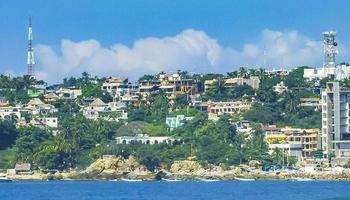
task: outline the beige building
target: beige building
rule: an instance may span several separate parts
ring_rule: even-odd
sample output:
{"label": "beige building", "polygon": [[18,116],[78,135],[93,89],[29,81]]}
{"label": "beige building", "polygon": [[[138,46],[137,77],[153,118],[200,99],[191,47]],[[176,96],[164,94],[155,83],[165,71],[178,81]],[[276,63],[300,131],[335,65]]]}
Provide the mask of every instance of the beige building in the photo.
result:
{"label": "beige building", "polygon": [[[263,129],[265,133],[265,138],[269,146],[270,151],[272,152],[274,148],[285,147],[291,147],[295,148],[294,151],[294,155],[299,155],[300,158],[306,158],[312,156],[312,152],[314,152],[320,149],[319,143],[320,133],[320,129],[309,129],[293,128],[289,127],[279,128],[275,126],[264,126]],[[285,145],[289,144],[293,146]],[[285,146],[281,145],[284,144]],[[296,152],[299,151],[299,153]]]}
{"label": "beige building", "polygon": [[141,96],[145,97],[153,93],[155,93],[161,90],[165,92],[168,98],[173,99],[178,95],[181,94],[190,94],[190,95],[198,93],[198,91],[197,84],[195,84],[193,79],[188,79],[181,77],[181,75],[177,73],[162,73],[164,74],[159,74],[159,76],[158,80],[154,80],[142,81],[140,82],[139,91],[141,95]]}
{"label": "beige building", "polygon": [[113,96],[120,97],[118,96],[122,96],[127,93],[128,89],[129,89],[128,84],[128,78],[126,77],[109,77],[106,81],[102,83],[101,89],[109,93]]}
{"label": "beige building", "polygon": [[320,135],[320,130],[318,129],[310,129],[290,128],[286,127],[281,129],[283,133],[287,136],[287,142],[291,144],[301,144],[302,146],[302,156],[305,157],[310,157],[312,153],[318,150],[318,139]]}
{"label": "beige building", "polygon": [[251,102],[243,101],[236,101],[218,102],[209,101],[204,103],[206,104],[208,113],[217,115],[226,114],[224,113],[231,114],[236,114],[241,112],[242,111],[249,110],[251,107]]}
{"label": "beige building", "polygon": [[[236,78],[232,78],[224,79],[224,87],[229,88],[233,88],[238,85],[248,85],[255,89],[258,89],[260,84],[260,80],[259,78],[255,76],[251,76],[250,78],[240,78],[242,77]],[[212,79],[214,80],[205,80],[204,84],[204,88],[205,92],[210,89],[214,88],[215,86],[216,79]]]}

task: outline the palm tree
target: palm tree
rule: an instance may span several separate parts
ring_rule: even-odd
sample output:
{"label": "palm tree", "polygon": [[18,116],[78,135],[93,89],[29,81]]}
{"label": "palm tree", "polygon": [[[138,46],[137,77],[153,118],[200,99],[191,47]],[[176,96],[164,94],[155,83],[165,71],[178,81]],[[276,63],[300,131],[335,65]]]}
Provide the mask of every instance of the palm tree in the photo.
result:
{"label": "palm tree", "polygon": [[249,69],[248,74],[250,76],[257,76],[258,74],[258,70],[254,69]]}
{"label": "palm tree", "polygon": [[238,71],[239,78],[240,77],[241,77],[245,78],[247,75],[247,71],[244,67],[240,67]]}
{"label": "palm tree", "polygon": [[341,86],[345,88],[350,88],[350,79],[348,78],[346,78],[341,81]]}
{"label": "palm tree", "polygon": [[227,72],[227,76],[230,78],[234,78],[238,77],[238,72],[236,71],[232,71],[234,72]]}
{"label": "palm tree", "polygon": [[220,77],[220,78],[217,79],[214,83],[214,90],[216,94],[220,96],[221,95],[225,92],[225,81],[224,79]]}
{"label": "palm tree", "polygon": [[292,113],[293,112],[297,111],[298,107],[300,103],[300,99],[299,99],[298,95],[297,95],[291,91],[287,91],[282,94],[283,95],[282,100],[285,110]]}

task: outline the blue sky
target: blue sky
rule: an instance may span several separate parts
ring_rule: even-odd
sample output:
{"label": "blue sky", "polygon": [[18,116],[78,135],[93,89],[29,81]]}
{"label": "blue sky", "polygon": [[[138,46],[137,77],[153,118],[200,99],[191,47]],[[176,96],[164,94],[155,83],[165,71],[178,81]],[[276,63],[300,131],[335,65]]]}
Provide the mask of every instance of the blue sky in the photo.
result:
{"label": "blue sky", "polygon": [[[24,73],[26,65],[26,31],[29,15],[33,17],[34,41],[37,64],[35,69],[38,75],[45,79],[60,78],[66,76],[80,74],[83,70],[98,75],[105,75],[110,69],[110,75],[152,73],[161,70],[171,71],[178,68],[201,72],[224,72],[241,65],[252,66],[262,65],[262,52],[268,46],[267,66],[285,65],[286,67],[299,64],[312,65],[322,65],[321,32],[334,28],[339,32],[338,42],[342,44],[338,61],[349,61],[350,33],[349,23],[350,15],[350,2],[345,0],[322,1],[302,0],[279,1],[275,0],[246,0],[242,1],[228,0],[176,0],[129,0],[125,1],[117,0],[74,0],[41,0],[23,1],[15,0],[9,1],[1,0],[0,5],[0,24],[2,28],[0,35],[0,73],[10,72],[16,74]],[[269,46],[266,42],[279,40],[278,44]],[[304,59],[303,52],[307,52]]]}

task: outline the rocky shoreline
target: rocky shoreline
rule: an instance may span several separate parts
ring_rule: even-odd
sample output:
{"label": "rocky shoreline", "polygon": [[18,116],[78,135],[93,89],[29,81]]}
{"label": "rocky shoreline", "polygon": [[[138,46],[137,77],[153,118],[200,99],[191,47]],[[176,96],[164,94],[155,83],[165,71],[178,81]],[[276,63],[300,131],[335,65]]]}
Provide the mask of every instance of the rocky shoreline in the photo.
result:
{"label": "rocky shoreline", "polygon": [[210,166],[203,168],[197,161],[189,159],[189,160],[178,161],[171,165],[170,169],[161,169],[155,172],[152,172],[146,169],[146,167],[138,163],[135,158],[124,159],[120,157],[116,157],[112,158],[98,159],[83,171],[73,170],[66,172],[46,173],[46,174],[39,171],[34,171],[33,173],[24,175],[19,174],[13,175],[7,175],[7,178],[13,180],[126,180],[146,180],[148,181],[166,179],[167,180],[235,180],[239,178],[259,180],[304,180],[308,179],[313,180],[350,180],[350,169],[341,169],[330,171],[322,171],[306,172],[302,170],[282,170],[265,172],[256,167],[244,165],[236,166],[232,166],[228,169],[224,169],[220,166]]}

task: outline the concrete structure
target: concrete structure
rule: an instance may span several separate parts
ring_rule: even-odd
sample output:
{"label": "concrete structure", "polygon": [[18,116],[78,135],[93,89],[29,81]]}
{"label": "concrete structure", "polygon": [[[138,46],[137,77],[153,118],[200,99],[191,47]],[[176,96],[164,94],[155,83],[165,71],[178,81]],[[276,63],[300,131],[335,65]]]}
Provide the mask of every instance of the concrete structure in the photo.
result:
{"label": "concrete structure", "polygon": [[27,95],[31,98],[35,98],[45,94],[45,89],[35,88],[34,87],[32,88],[27,90]]}
{"label": "concrete structure", "polygon": [[[258,89],[260,84],[260,80],[259,78],[255,76],[251,76],[250,78],[240,78],[242,77],[234,78],[224,79],[224,87],[227,88],[233,88],[238,85],[248,85],[255,89]],[[205,80],[204,85],[204,90],[205,92],[215,87],[215,82],[218,80],[214,79],[212,80]]]}
{"label": "concrete structure", "polygon": [[6,97],[0,97],[0,107],[3,107],[8,106],[9,102]]}
{"label": "concrete structure", "polygon": [[303,159],[302,158],[302,145],[300,144],[281,143],[280,143],[278,144],[269,144],[268,146],[269,150],[269,154],[271,154],[276,150],[274,149],[278,149],[280,150],[289,156],[291,156],[295,157],[299,160]]}
{"label": "concrete structure", "polygon": [[278,75],[279,76],[284,76],[288,75],[291,70],[289,70],[282,68],[278,69],[272,68],[274,69],[267,69],[266,68],[265,73],[270,76],[274,76]]}
{"label": "concrete structure", "polygon": [[19,121],[21,118],[20,108],[18,107],[0,107],[0,119],[5,119],[7,117],[11,117],[12,115],[16,116],[16,117]]}
{"label": "concrete structure", "polygon": [[49,103],[52,102],[56,102],[59,98],[56,94],[51,92],[52,93],[49,93],[44,95],[44,100]]}
{"label": "concrete structure", "polygon": [[77,97],[82,95],[82,91],[81,89],[71,88],[60,88],[60,89],[56,91],[56,93],[59,97],[60,99],[69,100],[73,100],[77,98]]}
{"label": "concrete structure", "polygon": [[325,67],[321,68],[305,68],[304,71],[303,77],[310,80],[315,79],[321,79],[329,77],[336,77],[336,71],[337,71],[335,67]]}
{"label": "concrete structure", "polygon": [[29,101],[27,105],[23,110],[24,111],[30,111],[32,115],[36,115],[52,113],[57,112],[57,109],[52,105],[43,103],[39,98],[34,98]]}
{"label": "concrete structure", "polygon": [[57,129],[58,127],[58,118],[56,117],[41,117],[39,118],[33,118],[30,123],[31,124],[34,126],[45,128],[50,128]]}
{"label": "concrete structure", "polygon": [[125,103],[121,102],[111,102],[107,104],[102,101],[101,99],[97,98],[96,97],[93,101],[83,108],[83,114],[86,118],[96,120],[101,117],[102,118],[109,121],[116,121],[124,119],[127,119],[127,113],[125,110],[126,106]]}
{"label": "concrete structure", "polygon": [[178,115],[175,117],[166,117],[166,123],[170,129],[170,131],[171,131],[182,126],[184,123],[184,121],[191,120],[194,118],[192,117],[185,117],[185,115]]}
{"label": "concrete structure", "polygon": [[176,73],[164,73],[159,75],[160,86],[162,87],[167,86],[167,87],[172,86],[173,88],[173,93],[188,93],[192,92],[192,93],[196,92],[194,89],[194,80],[192,79],[182,77],[180,74]]}
{"label": "concrete structure", "polygon": [[249,110],[251,107],[251,102],[243,101],[235,101],[219,102],[215,102],[209,101],[204,103],[207,107],[207,111],[212,114],[219,115],[227,113],[228,114],[236,114],[241,112],[242,111]]}
{"label": "concrete structure", "polygon": [[290,144],[301,144],[302,146],[302,154],[303,158],[311,157],[313,152],[317,151],[319,149],[318,147],[319,129],[308,129],[290,128],[286,127],[288,128],[283,128],[281,129],[282,133],[286,135],[287,137],[287,142]]}
{"label": "concrete structure", "polygon": [[178,115],[175,117],[166,117],[166,123],[170,129],[171,130],[181,127],[184,123],[182,122],[185,120],[185,116],[183,115]]}
{"label": "concrete structure", "polygon": [[324,91],[322,91],[322,149],[324,154],[329,156],[331,155],[335,155],[335,157],[350,157],[350,135],[349,126],[350,117],[349,115],[350,91],[341,89],[338,82],[328,82]]}
{"label": "concrete structure", "polygon": [[96,120],[99,116],[99,112],[107,112],[107,110],[108,104],[104,103],[101,99],[97,98],[95,98],[93,102],[91,102],[87,107],[86,105],[83,109],[83,114],[86,118],[90,119],[94,119]]}
{"label": "concrete structure", "polygon": [[288,91],[288,87],[284,85],[284,83],[282,80],[279,84],[278,82],[275,86],[273,86],[275,92],[277,92],[279,94],[284,93],[282,92]]}
{"label": "concrete structure", "polygon": [[265,138],[268,144],[270,149],[276,148],[280,147],[275,144],[292,144],[299,145],[298,148],[300,147],[300,155],[297,159],[302,159],[307,158],[312,156],[312,152],[314,152],[320,149],[319,140],[319,129],[305,129],[286,127],[282,128],[278,128],[274,125],[272,126],[265,126],[262,128],[265,133]]}
{"label": "concrete structure", "polygon": [[338,53],[337,47],[337,43],[335,41],[335,37],[337,33],[334,31],[326,31],[328,32],[323,32],[324,40],[323,44],[324,48],[324,60],[323,67],[321,68],[314,68],[304,69],[304,78],[311,79],[322,79],[328,77],[333,78],[336,80],[341,80],[345,78],[349,78],[350,76],[350,66],[346,65],[336,65],[336,62],[335,57]]}
{"label": "concrete structure", "polygon": [[320,109],[321,105],[320,107],[321,103],[320,105],[320,98],[300,98],[300,106],[303,107],[311,107],[317,109],[317,110]]}
{"label": "concrete structure", "polygon": [[139,92],[143,98],[144,97],[159,92],[159,90],[163,90],[169,99],[174,99],[177,95],[182,94],[196,94],[198,91],[197,85],[195,84],[193,79],[183,78],[180,74],[176,73],[162,73],[157,76],[160,77],[156,80],[145,80],[140,82]]}
{"label": "concrete structure", "polygon": [[249,121],[247,120],[241,120],[243,121],[239,121],[234,123],[237,131],[245,134],[249,136],[251,136],[252,130],[253,130]]}
{"label": "concrete structure", "polygon": [[129,144],[132,142],[139,142],[143,144],[150,144],[150,145],[154,144],[165,143],[167,144],[182,143],[182,140],[180,139],[176,139],[171,137],[165,136],[158,136],[154,137],[143,134],[139,134],[135,136],[124,136],[116,137],[116,143],[119,144]]}
{"label": "concrete structure", "polygon": [[119,97],[124,95],[128,93],[129,89],[128,82],[128,78],[126,77],[110,77],[103,83],[102,84],[101,89],[108,92],[109,93],[114,97]]}

